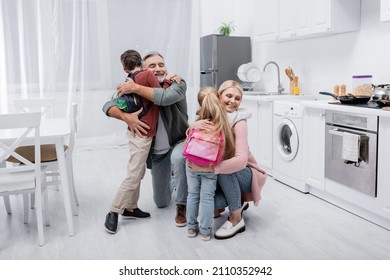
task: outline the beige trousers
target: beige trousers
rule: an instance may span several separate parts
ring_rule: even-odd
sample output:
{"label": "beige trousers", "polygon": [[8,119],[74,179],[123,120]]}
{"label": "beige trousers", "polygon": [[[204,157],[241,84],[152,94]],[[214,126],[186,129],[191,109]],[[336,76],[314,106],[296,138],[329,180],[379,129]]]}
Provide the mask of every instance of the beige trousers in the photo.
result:
{"label": "beige trousers", "polygon": [[135,135],[131,132],[127,131],[129,142],[129,147],[130,157],[128,163],[127,172],[127,176],[122,182],[116,194],[111,207],[110,211],[115,212],[119,214],[123,214],[124,210],[126,209],[131,211],[138,207],[137,203],[139,199],[141,181],[144,176],[146,168],[146,162],[149,151],[150,150],[153,137],[139,136]]}

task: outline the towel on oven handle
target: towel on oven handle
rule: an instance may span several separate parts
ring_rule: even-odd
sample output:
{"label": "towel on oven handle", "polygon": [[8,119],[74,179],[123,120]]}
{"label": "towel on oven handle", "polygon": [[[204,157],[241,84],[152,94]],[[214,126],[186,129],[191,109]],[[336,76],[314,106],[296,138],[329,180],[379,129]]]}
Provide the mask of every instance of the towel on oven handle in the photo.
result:
{"label": "towel on oven handle", "polygon": [[342,141],[342,157],[345,161],[354,162],[359,162],[360,152],[360,143],[361,143],[360,139],[360,135],[346,132],[343,132]]}

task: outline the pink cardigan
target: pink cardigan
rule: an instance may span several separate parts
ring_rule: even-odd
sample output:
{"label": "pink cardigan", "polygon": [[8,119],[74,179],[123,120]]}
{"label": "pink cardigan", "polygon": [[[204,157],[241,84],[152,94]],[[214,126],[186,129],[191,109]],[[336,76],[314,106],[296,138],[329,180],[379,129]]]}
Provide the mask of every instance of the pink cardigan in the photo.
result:
{"label": "pink cardigan", "polygon": [[242,193],[242,198],[246,201],[253,201],[256,206],[257,206],[261,198],[261,190],[265,183],[267,177],[267,173],[259,167],[254,156],[250,153],[248,143],[248,133],[247,122],[245,119],[239,121],[233,126],[233,130],[235,137],[235,156],[227,160],[222,161],[219,165],[215,166],[215,174],[230,174],[241,170],[248,166],[252,169],[252,193]]}

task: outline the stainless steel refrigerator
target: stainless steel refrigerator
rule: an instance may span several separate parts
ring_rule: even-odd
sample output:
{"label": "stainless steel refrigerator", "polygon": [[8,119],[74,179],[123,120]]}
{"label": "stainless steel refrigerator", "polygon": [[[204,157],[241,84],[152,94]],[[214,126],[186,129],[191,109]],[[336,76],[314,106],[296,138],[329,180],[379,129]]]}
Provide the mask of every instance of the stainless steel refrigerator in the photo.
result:
{"label": "stainless steel refrigerator", "polygon": [[217,88],[226,80],[233,80],[240,81],[237,75],[237,70],[240,65],[251,62],[251,44],[250,37],[227,36],[212,34],[200,38],[200,87],[211,86]]}

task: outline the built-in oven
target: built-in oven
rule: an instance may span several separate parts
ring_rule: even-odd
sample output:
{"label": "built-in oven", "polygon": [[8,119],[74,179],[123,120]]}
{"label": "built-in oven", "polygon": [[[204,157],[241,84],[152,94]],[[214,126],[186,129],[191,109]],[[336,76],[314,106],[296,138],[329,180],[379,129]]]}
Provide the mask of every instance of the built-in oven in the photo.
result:
{"label": "built-in oven", "polygon": [[364,115],[328,110],[326,114],[325,151],[325,177],[360,192],[371,196],[376,197],[377,175],[377,144],[378,122],[378,117],[373,115]]}

